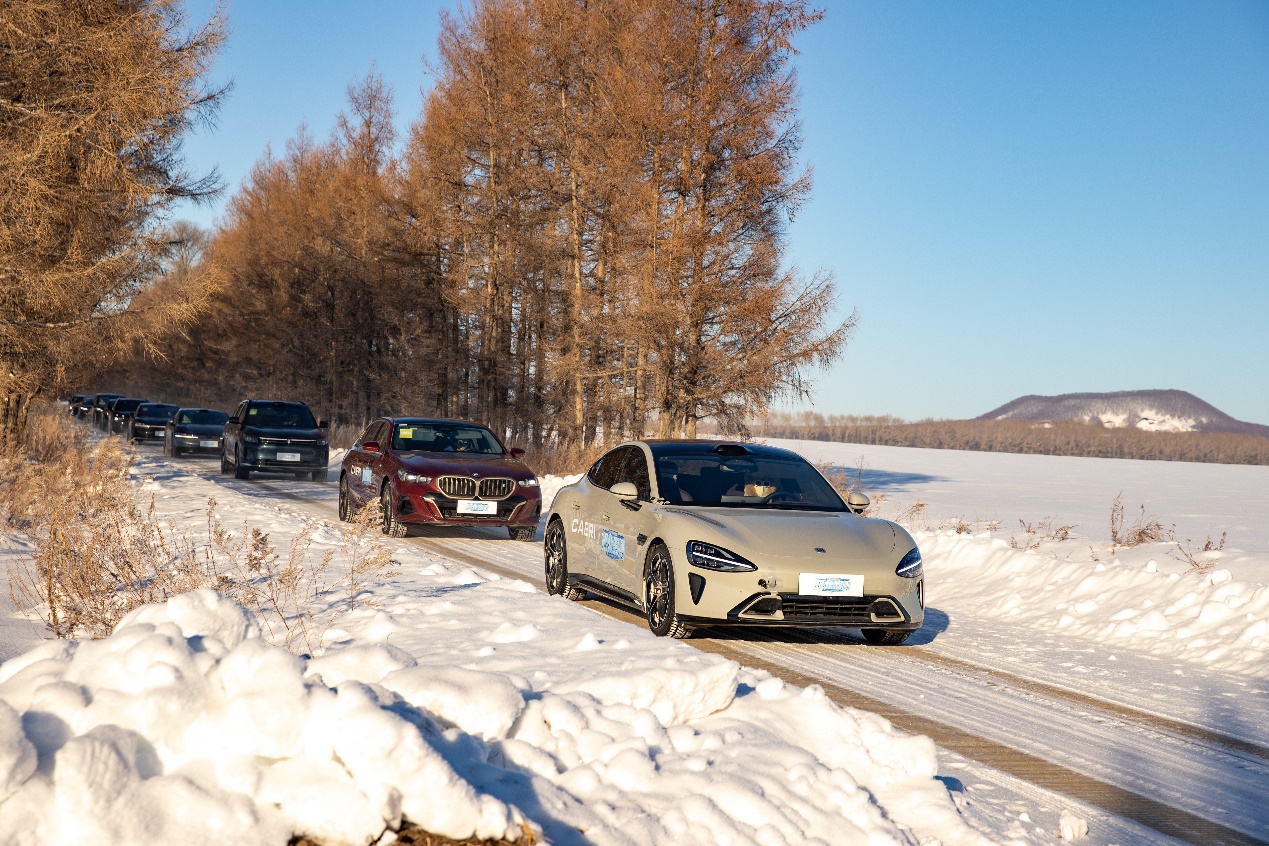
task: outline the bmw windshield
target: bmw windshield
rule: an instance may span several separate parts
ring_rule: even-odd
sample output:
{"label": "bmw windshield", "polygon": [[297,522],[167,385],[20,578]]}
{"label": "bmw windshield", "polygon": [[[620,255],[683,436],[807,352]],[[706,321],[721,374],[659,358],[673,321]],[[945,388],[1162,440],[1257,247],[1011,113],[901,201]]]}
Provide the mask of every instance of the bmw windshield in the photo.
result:
{"label": "bmw windshield", "polygon": [[659,495],[669,503],[683,506],[762,508],[847,512],[845,504],[833,487],[806,460],[793,456],[754,454],[720,454],[711,450],[658,454],[659,450],[653,447]]}
{"label": "bmw windshield", "polygon": [[470,425],[447,423],[420,422],[397,422],[393,429],[391,446],[392,450],[434,452],[460,452],[502,456],[504,450],[493,434],[484,428]]}

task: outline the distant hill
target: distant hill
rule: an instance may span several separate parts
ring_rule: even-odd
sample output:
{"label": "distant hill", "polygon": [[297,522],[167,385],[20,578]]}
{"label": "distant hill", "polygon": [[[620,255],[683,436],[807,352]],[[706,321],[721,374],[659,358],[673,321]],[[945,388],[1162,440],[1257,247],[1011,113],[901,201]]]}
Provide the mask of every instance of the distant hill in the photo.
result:
{"label": "distant hill", "polygon": [[1107,393],[1079,393],[1054,396],[1024,395],[976,419],[985,420],[1079,421],[1098,424],[1108,428],[1133,428],[1145,431],[1176,432],[1214,432],[1269,437],[1269,426],[1236,420],[1208,403],[1187,392],[1178,390],[1142,390]]}

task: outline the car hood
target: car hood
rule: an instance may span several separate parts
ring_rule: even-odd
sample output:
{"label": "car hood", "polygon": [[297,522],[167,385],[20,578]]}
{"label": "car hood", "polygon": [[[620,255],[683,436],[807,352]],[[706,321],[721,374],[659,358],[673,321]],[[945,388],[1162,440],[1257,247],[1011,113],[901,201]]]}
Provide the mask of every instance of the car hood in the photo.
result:
{"label": "car hood", "polygon": [[264,427],[251,425],[243,427],[243,431],[262,437],[274,439],[291,439],[303,441],[311,441],[317,439],[324,439],[324,435],[320,429],[275,427]]}
{"label": "car hood", "polygon": [[662,512],[689,525],[694,522],[701,524],[702,540],[720,543],[740,555],[749,553],[767,558],[799,558],[818,553],[819,549],[838,559],[870,559],[895,553],[900,537],[891,523],[883,520],[864,518],[844,513],[742,508],[666,507]]}
{"label": "car hood", "polygon": [[223,425],[217,424],[175,424],[174,428],[175,432],[210,437],[215,437],[219,438],[223,433]]}
{"label": "car hood", "polygon": [[495,456],[478,454],[424,451],[393,451],[401,463],[408,470],[434,476],[452,475],[467,476],[478,474],[482,478],[494,477],[529,478],[534,475],[526,465],[509,455]]}

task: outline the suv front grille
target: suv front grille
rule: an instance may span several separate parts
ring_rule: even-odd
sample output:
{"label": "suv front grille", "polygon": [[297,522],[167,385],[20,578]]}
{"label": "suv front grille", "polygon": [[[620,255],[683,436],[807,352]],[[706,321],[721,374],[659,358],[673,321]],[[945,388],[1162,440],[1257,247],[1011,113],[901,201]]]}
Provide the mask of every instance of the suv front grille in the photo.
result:
{"label": "suv front grille", "polygon": [[437,486],[447,496],[458,499],[472,498],[478,496],[486,500],[501,500],[510,496],[515,491],[516,483],[514,479],[504,478],[488,478],[479,480],[458,476],[444,476],[437,479]]}

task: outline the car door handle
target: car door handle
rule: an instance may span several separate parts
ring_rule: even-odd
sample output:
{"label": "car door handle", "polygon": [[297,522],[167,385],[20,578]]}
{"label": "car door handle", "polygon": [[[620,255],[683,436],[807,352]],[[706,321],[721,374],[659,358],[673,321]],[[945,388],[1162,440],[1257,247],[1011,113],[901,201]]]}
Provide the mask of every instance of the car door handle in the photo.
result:
{"label": "car door handle", "polygon": [[576,502],[574,502],[573,504],[572,502],[572,507],[575,511],[576,510],[580,509],[580,503]]}
{"label": "car door handle", "polygon": [[606,521],[610,521],[610,516],[607,514],[602,514],[601,516],[602,520]]}

